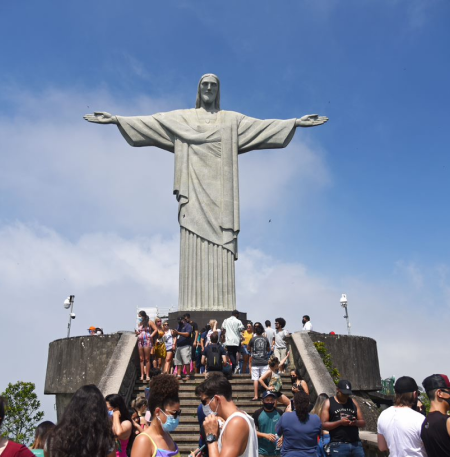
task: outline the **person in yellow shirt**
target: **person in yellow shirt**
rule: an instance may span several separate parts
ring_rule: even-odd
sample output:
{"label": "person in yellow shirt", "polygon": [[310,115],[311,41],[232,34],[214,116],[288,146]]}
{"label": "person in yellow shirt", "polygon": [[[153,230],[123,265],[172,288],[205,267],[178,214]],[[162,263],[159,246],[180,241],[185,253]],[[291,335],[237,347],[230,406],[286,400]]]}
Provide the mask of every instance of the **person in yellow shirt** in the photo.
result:
{"label": "person in yellow shirt", "polygon": [[242,373],[251,373],[251,358],[250,354],[248,350],[248,345],[253,336],[253,324],[249,321],[246,326],[246,328],[243,334],[242,346],[243,362]]}

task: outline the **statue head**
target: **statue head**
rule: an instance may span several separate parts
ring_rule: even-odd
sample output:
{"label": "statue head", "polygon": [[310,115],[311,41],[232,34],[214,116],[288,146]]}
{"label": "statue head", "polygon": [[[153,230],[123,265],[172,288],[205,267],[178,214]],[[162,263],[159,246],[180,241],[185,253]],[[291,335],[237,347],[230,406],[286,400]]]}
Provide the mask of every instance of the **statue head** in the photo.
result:
{"label": "statue head", "polygon": [[220,80],[216,75],[212,74],[206,74],[201,77],[199,82],[198,87],[196,103],[196,108],[199,108],[205,104],[208,105],[212,104],[216,110],[220,110]]}

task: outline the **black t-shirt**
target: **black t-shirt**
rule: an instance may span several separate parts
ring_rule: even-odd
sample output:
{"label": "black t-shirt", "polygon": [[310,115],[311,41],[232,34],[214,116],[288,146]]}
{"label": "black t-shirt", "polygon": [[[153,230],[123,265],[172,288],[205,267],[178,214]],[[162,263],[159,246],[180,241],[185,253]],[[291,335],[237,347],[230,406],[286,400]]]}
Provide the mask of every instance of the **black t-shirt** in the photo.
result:
{"label": "black t-shirt", "polygon": [[250,340],[249,345],[250,350],[252,358],[252,366],[265,366],[268,364],[270,347],[269,340],[268,342],[267,338],[261,335],[257,335]]}
{"label": "black t-shirt", "polygon": [[428,414],[422,426],[421,433],[421,437],[425,447],[428,457],[446,457],[450,456],[450,437],[447,428],[447,422],[450,418],[450,416],[445,415],[438,411],[435,411]]}
{"label": "black t-shirt", "polygon": [[[334,422],[340,420],[346,416],[353,416],[356,420],[357,416],[357,410],[356,406],[350,397],[345,404],[341,404],[336,401],[334,397],[330,397],[329,420],[330,422]],[[331,442],[346,442],[351,443],[359,441],[359,431],[357,426],[340,426],[329,431]]]}

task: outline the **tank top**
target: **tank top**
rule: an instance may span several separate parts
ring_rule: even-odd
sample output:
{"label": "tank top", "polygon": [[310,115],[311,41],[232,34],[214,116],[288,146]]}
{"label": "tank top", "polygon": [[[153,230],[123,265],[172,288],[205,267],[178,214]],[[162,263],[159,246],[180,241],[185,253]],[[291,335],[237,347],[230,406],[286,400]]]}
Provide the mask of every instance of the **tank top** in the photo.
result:
{"label": "tank top", "polygon": [[222,437],[225,430],[228,424],[232,418],[238,416],[243,418],[247,423],[249,427],[249,434],[246,448],[244,452],[238,457],[258,457],[258,442],[255,425],[253,419],[244,412],[239,411],[232,414],[226,421],[223,426],[218,440],[218,444],[219,452],[221,452],[222,446]]}
{"label": "tank top", "polygon": [[177,445],[175,442],[176,450],[174,451],[161,449],[157,447],[154,441],[149,435],[145,433],[141,433],[141,435],[143,435],[147,437],[152,443],[155,449],[151,457],[180,457],[179,450]]}
{"label": "tank top", "polygon": [[[329,420],[330,422],[334,422],[340,420],[347,415],[357,417],[357,409],[352,399],[348,398],[347,402],[343,404],[338,403],[334,397],[330,397]],[[351,443],[359,441],[359,431],[357,426],[341,426],[329,431],[331,440],[331,442],[340,442]]]}
{"label": "tank top", "polygon": [[129,440],[130,439],[125,439],[127,440],[118,440],[120,444],[120,446],[119,450],[116,450],[116,457],[127,457],[127,448]]}
{"label": "tank top", "polygon": [[282,388],[282,381],[280,373],[272,372],[271,378],[269,382],[269,387],[274,387],[274,391],[276,392],[280,392]]}
{"label": "tank top", "polygon": [[447,430],[447,421],[450,420],[449,416],[445,415],[438,411],[435,411],[428,414],[422,426],[421,433],[421,437],[428,455],[445,456],[450,456],[450,437]]}

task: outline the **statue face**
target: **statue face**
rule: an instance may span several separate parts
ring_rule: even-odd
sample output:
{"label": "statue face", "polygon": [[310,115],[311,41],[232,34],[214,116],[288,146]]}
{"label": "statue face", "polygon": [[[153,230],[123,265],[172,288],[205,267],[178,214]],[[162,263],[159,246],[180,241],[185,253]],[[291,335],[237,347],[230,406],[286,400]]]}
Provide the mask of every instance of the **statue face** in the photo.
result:
{"label": "statue face", "polygon": [[201,99],[203,103],[201,104],[209,105],[213,104],[216,98],[218,91],[218,85],[217,81],[214,77],[208,76],[201,81],[200,87],[200,91]]}

